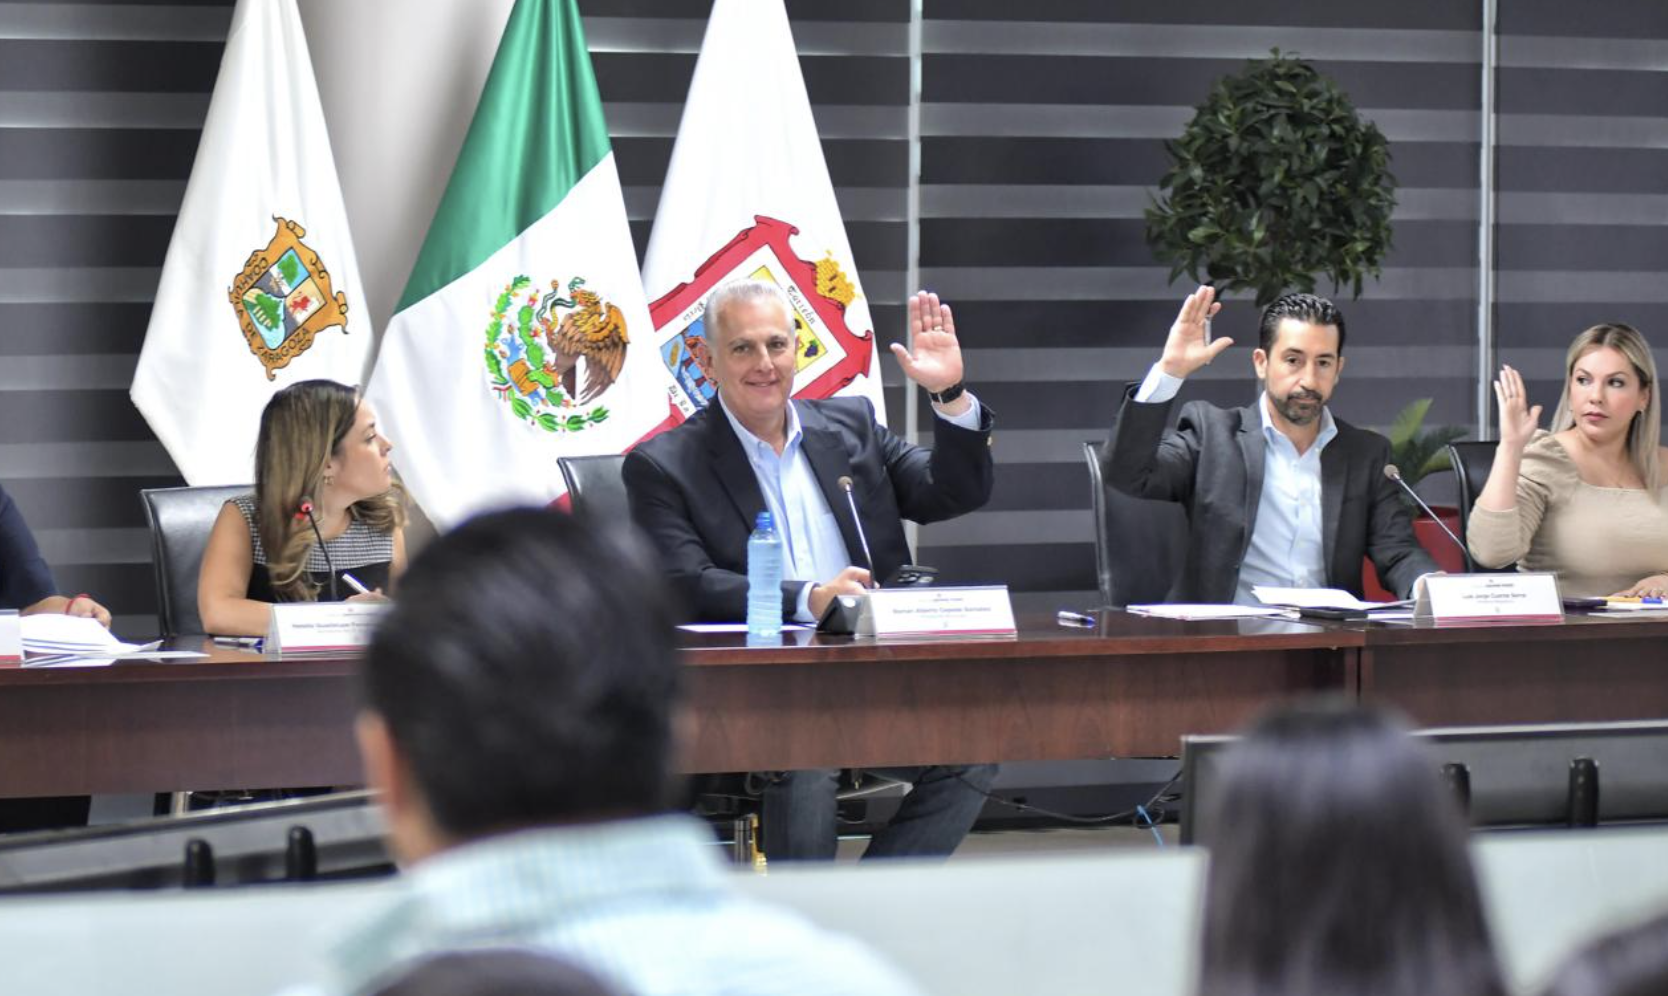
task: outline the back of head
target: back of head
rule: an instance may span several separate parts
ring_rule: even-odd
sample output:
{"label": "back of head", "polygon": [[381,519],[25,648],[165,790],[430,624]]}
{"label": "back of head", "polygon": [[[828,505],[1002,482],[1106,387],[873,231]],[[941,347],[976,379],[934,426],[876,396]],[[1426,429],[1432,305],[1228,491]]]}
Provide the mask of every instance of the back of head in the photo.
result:
{"label": "back of head", "polygon": [[1263,309],[1259,322],[1259,347],[1265,354],[1272,353],[1281,322],[1288,318],[1309,324],[1336,327],[1338,334],[1337,353],[1341,356],[1344,351],[1346,328],[1343,313],[1329,300],[1310,293],[1289,293],[1278,298]]}
{"label": "back of head", "polygon": [[1199,993],[1205,996],[1493,996],[1503,992],[1466,847],[1466,830],[1458,807],[1441,787],[1436,764],[1389,714],[1341,700],[1324,699],[1268,713],[1224,758],[1221,790],[1207,826],[1210,850]]}
{"label": "back of head", "polygon": [[489,949],[444,954],[424,961],[390,984],[376,991],[376,996],[613,996],[618,992],[583,970],[548,955],[517,949]]}
{"label": "back of head", "polygon": [[1668,915],[1660,915],[1652,919],[1608,935],[1590,944],[1567,961],[1559,970],[1543,996],[1660,996],[1668,992]]}
{"label": "back of head", "polygon": [[529,826],[644,814],[663,808],[672,794],[673,711],[679,678],[674,615],[657,566],[629,535],[546,510],[520,509],[479,516],[433,542],[414,560],[366,655],[363,669],[366,706],[382,718],[438,830],[457,840]]}

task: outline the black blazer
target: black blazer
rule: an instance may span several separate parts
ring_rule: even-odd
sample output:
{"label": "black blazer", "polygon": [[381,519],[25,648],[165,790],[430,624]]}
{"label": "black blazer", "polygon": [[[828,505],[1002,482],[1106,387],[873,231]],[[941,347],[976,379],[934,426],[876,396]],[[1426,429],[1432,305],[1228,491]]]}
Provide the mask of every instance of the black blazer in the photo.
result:
{"label": "black blazer", "polygon": [[[874,564],[868,566],[880,581],[911,560],[902,524],[904,518],[923,523],[944,520],[981,507],[989,498],[994,474],[989,442],[993,413],[983,405],[980,430],[965,430],[934,416],[934,447],[930,452],[903,441],[875,422],[872,404],[860,397],[795,402],[803,434],[802,446],[855,565],[862,566],[862,549],[839,477],[850,476]],[[757,478],[727,417],[714,403],[677,428],[646,441],[627,455],[622,469],[633,517],[665,559],[669,573],[696,619],[733,622],[746,618],[746,545],[758,512],[767,508]],[[803,583],[827,578],[784,580],[783,616],[792,616]]]}
{"label": "black blazer", "polygon": [[[1228,411],[1197,400],[1183,406],[1175,431],[1164,430],[1173,403],[1135,403],[1133,386],[1128,389],[1110,443],[1101,453],[1104,480],[1132,496],[1181,502],[1188,514],[1190,529],[1182,573],[1169,592],[1170,601],[1226,603],[1234,601],[1241,565],[1248,549],[1262,491],[1266,448],[1260,414],[1254,405]],[[1395,484],[1382,474],[1389,459],[1389,442],[1381,436],[1335,419],[1337,434],[1321,454],[1324,550],[1328,585],[1362,596],[1362,556],[1371,558],[1385,587],[1406,598],[1419,575],[1439,569],[1413,536],[1410,514]]]}

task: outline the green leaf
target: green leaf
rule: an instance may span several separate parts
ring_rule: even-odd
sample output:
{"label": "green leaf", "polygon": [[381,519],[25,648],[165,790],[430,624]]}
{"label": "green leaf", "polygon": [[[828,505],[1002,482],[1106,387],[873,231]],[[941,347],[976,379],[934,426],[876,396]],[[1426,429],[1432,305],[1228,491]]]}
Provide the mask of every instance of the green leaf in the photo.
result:
{"label": "green leaf", "polygon": [[554,414],[546,412],[538,415],[535,421],[539,426],[547,431],[555,433],[560,431],[560,426],[558,420]]}
{"label": "green leaf", "polygon": [[531,404],[518,395],[510,399],[512,411],[517,417],[525,420],[531,415],[532,409]]}

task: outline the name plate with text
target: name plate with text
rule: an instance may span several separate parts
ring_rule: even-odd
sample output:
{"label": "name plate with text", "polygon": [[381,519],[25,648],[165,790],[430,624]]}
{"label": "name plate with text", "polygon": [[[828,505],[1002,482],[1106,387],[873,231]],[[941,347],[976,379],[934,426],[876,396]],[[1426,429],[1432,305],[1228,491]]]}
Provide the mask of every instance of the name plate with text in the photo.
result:
{"label": "name plate with text", "polygon": [[1428,576],[1415,606],[1415,620],[1438,624],[1513,623],[1538,623],[1563,621],[1563,610],[1555,575],[1548,573],[1509,573],[1505,574],[1461,574]]}
{"label": "name plate with text", "polygon": [[1016,627],[1010,598],[1006,586],[994,586],[882,588],[868,592],[868,611],[859,634],[881,637],[930,637],[943,636],[998,637],[1015,635]]}
{"label": "name plate with text", "polygon": [[23,660],[20,614],[17,610],[0,610],[0,662],[17,662]]}
{"label": "name plate with text", "polygon": [[367,602],[343,602],[339,603],[279,603],[272,606],[271,619],[263,650],[268,654],[291,653],[313,653],[357,649],[368,645],[381,616],[389,607],[389,603]]}

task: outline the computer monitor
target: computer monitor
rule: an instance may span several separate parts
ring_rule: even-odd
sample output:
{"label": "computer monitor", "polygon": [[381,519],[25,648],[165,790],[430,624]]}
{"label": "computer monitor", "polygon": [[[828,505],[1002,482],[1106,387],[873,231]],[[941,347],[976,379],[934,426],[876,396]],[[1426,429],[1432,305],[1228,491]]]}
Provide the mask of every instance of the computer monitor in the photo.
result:
{"label": "computer monitor", "polygon": [[[1473,827],[1492,829],[1581,825],[1595,821],[1603,824],[1668,820],[1668,721],[1432,728],[1416,731],[1414,736],[1428,743],[1433,756],[1433,776],[1468,783],[1465,800]],[[1197,839],[1201,820],[1208,817],[1220,779],[1223,750],[1239,738],[1231,735],[1184,736],[1180,841],[1190,843]],[[1572,770],[1578,784],[1572,789]]]}

